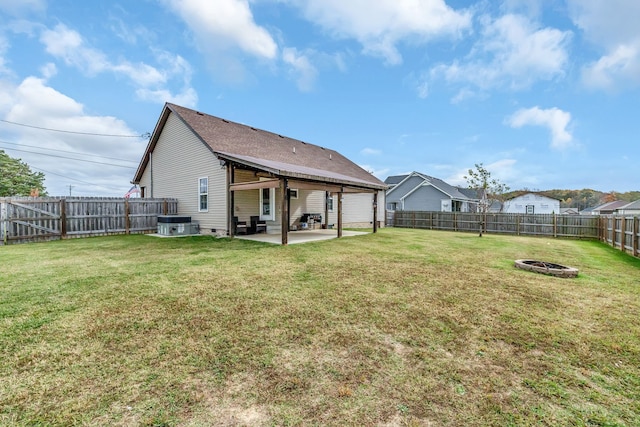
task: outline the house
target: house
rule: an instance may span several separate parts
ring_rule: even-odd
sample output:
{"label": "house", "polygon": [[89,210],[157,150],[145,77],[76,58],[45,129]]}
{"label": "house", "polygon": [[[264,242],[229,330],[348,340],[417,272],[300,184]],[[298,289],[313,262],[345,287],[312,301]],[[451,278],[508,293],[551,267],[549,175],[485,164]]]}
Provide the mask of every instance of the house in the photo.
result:
{"label": "house", "polygon": [[503,213],[538,214],[556,214],[560,213],[560,200],[537,193],[528,192],[506,200],[503,205]]}
{"label": "house", "polygon": [[631,202],[624,205],[616,209],[615,214],[620,215],[640,215],[640,200],[636,200],[638,201]]}
{"label": "house", "polygon": [[569,207],[567,208],[560,208],[560,214],[565,215],[576,215],[580,214],[578,208]]}
{"label": "house", "polygon": [[141,197],[165,197],[178,199],[178,215],[187,215],[198,222],[202,233],[234,236],[238,224],[245,226],[252,220],[260,221],[269,233],[281,233],[283,244],[287,244],[290,229],[312,225],[311,217],[316,220],[315,225],[336,229],[338,238],[342,235],[342,227],[372,226],[375,232],[384,219],[384,183],[336,151],[206,114],[167,102],[164,107],[132,181],[140,187]]}
{"label": "house", "polygon": [[462,189],[448,184],[439,179],[415,171],[406,175],[389,176],[385,181],[389,188],[386,195],[387,209],[391,211],[433,211],[456,212],[467,212],[474,211],[478,201],[474,198],[475,190]]}
{"label": "house", "polygon": [[607,202],[592,209],[592,215],[611,215],[616,213],[616,210],[629,203],[625,201],[617,200],[618,201]]}

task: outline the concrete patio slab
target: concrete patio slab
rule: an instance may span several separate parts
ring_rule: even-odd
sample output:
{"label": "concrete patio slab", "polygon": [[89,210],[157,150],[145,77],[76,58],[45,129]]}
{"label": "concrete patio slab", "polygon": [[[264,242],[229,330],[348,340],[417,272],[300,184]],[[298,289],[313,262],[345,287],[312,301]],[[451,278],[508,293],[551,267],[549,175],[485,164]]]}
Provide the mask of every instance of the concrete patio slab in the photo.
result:
{"label": "concrete patio slab", "polygon": [[[327,240],[337,238],[337,230],[334,229],[315,230],[293,231],[289,232],[288,239],[288,244],[298,244],[316,241]],[[257,241],[274,244],[281,244],[282,237],[280,233],[272,233],[274,234],[262,233],[264,234],[242,235],[238,235],[234,237],[238,239]],[[347,230],[343,230],[342,236],[345,237],[369,234],[368,232],[364,232]]]}

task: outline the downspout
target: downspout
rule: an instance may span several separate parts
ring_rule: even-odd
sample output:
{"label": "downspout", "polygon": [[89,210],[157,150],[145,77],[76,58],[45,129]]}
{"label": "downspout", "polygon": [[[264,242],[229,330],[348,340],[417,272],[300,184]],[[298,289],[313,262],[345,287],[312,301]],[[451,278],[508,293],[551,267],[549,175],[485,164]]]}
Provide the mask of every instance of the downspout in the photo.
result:
{"label": "downspout", "polygon": [[150,194],[151,198],[154,198],[154,192],[153,187],[154,189],[153,182],[153,169],[152,152],[149,152],[149,156],[150,174]]}

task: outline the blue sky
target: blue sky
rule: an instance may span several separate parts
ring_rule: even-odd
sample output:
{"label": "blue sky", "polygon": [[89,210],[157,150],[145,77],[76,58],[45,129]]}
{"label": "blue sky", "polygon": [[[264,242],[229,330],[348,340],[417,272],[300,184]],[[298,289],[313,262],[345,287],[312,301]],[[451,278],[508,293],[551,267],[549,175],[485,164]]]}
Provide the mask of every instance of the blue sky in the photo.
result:
{"label": "blue sky", "polygon": [[47,175],[46,186],[51,195],[122,196],[127,190],[148,139],[140,136],[152,132],[163,106],[167,101],[339,151],[380,178],[418,170],[456,185],[465,185],[464,174],[478,162],[512,189],[548,190],[553,189],[640,190],[638,167],[640,156],[640,3],[636,0],[507,0],[501,1],[425,0],[142,0],[136,1],[0,0],[0,148]]}

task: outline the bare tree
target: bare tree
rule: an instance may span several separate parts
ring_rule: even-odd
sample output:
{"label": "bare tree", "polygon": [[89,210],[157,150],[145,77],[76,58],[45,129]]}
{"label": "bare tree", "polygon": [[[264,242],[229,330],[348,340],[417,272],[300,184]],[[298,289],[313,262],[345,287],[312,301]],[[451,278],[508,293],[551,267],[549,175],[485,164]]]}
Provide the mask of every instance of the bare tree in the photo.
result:
{"label": "bare tree", "polygon": [[491,173],[484,167],[482,163],[475,164],[475,169],[469,169],[467,174],[464,178],[468,184],[468,188],[473,189],[477,192],[478,198],[478,212],[480,213],[479,230],[479,236],[482,237],[483,231],[486,232],[486,226],[487,214],[494,204],[500,203],[500,212],[502,209],[502,203],[504,200],[504,194],[509,191],[509,187],[501,182],[497,179],[491,177]]}

